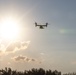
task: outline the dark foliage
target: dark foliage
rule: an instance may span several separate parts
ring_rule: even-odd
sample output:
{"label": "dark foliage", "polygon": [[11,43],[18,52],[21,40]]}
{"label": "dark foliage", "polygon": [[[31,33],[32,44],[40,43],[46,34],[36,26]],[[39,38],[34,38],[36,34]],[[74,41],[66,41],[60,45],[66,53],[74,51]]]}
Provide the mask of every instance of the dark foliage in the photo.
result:
{"label": "dark foliage", "polygon": [[26,70],[23,72],[10,69],[12,68],[7,68],[7,67],[3,70],[4,69],[0,70],[0,75],[61,75],[61,72],[56,71],[58,70],[53,71],[49,70],[45,70],[42,68],[36,69],[34,68],[30,70]]}
{"label": "dark foliage", "polygon": [[62,75],[76,75],[76,72],[72,72],[74,73],[68,73]]}

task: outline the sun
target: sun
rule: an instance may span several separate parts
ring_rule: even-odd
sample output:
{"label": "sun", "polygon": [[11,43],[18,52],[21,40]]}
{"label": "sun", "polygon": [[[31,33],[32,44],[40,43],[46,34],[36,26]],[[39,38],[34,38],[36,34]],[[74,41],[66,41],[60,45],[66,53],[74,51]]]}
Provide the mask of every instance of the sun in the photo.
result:
{"label": "sun", "polygon": [[17,21],[12,18],[8,17],[4,19],[1,21],[0,34],[0,36],[5,39],[13,39],[17,38],[19,33],[19,29]]}

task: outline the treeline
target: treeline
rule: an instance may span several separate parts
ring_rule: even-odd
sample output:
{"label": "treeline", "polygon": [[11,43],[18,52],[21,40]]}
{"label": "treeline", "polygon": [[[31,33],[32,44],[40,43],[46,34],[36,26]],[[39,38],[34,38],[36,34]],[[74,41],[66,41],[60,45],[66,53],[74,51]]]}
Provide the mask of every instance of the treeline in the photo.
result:
{"label": "treeline", "polygon": [[62,75],[76,75],[76,72],[72,72],[74,73],[68,73]]}
{"label": "treeline", "polygon": [[24,70],[23,72],[21,71],[13,70],[10,68],[5,67],[7,68],[0,70],[0,75],[61,75],[61,72],[56,71],[58,70],[53,71],[49,70],[44,70],[43,68],[39,68],[39,69],[34,68],[30,70]]}

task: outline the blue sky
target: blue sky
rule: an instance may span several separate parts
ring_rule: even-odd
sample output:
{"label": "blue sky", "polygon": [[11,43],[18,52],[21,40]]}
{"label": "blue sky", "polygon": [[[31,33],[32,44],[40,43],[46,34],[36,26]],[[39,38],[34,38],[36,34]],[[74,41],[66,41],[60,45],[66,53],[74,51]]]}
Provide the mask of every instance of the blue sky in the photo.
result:
{"label": "blue sky", "polygon": [[[1,68],[4,68],[5,66],[12,67],[14,69],[22,70],[27,69],[31,69],[33,67],[37,68],[41,67],[45,69],[50,69],[54,70],[56,69],[62,72],[62,73],[69,72],[74,72],[76,68],[76,53],[75,55],[76,49],[76,14],[76,0],[0,0],[0,19],[5,16],[9,16],[7,15],[13,16],[18,18],[20,25],[22,29],[22,31],[20,37],[17,39],[24,42],[21,42],[21,48],[19,49],[22,49],[22,43],[23,45],[26,40],[27,49],[22,50],[22,51],[20,50],[14,53],[9,53],[1,56]],[[39,23],[44,23],[48,22],[49,23],[48,27],[42,30],[38,29],[40,28],[34,26],[35,21],[36,22]],[[17,58],[23,57],[22,61],[16,62],[12,60]],[[1,45],[6,43],[5,42],[5,41],[3,40]],[[24,59],[26,58],[27,58],[26,61],[28,62],[25,62]],[[27,42],[30,41],[30,44]],[[30,62],[27,61],[27,59],[29,60]],[[31,60],[34,59],[34,61]],[[9,46],[11,46],[10,44]],[[3,64],[5,65],[2,65]]]}

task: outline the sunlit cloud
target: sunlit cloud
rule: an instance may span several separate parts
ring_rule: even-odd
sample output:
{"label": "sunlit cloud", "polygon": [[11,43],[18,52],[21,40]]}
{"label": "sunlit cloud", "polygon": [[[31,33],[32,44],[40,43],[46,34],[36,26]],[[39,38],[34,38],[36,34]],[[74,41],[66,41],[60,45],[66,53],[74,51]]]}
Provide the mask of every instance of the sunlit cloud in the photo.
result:
{"label": "sunlit cloud", "polygon": [[13,58],[15,61],[21,61],[22,60],[23,61],[28,57],[20,55]]}
{"label": "sunlit cloud", "polygon": [[26,50],[28,47],[30,43],[30,41],[26,41],[25,43],[25,41],[21,42],[22,41],[19,41],[15,42],[11,42],[5,46],[4,44],[0,43],[0,55],[5,54],[13,53],[17,51]]}
{"label": "sunlit cloud", "polygon": [[26,61],[29,62],[30,62],[30,58],[26,58]]}
{"label": "sunlit cloud", "polygon": [[36,61],[36,60],[32,58],[31,61]]}
{"label": "sunlit cloud", "polygon": [[21,50],[23,50],[27,49],[28,45],[29,45],[30,41],[28,42],[24,42],[26,41],[22,42],[18,41],[19,42],[13,42],[9,44],[6,48],[6,51],[4,51],[8,53],[13,52],[11,53]]}
{"label": "sunlit cloud", "polygon": [[3,55],[5,50],[5,46],[2,44],[0,44],[0,56]]}
{"label": "sunlit cloud", "polygon": [[24,61],[28,62],[32,62],[30,61],[35,62],[36,60],[37,59],[26,57],[28,56],[18,55],[20,56],[16,56],[12,58],[13,60],[17,62],[23,61],[26,62]]}

